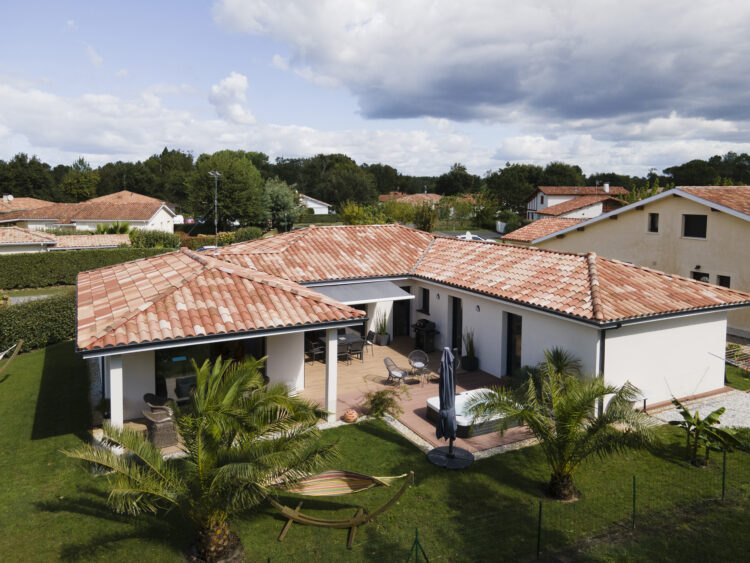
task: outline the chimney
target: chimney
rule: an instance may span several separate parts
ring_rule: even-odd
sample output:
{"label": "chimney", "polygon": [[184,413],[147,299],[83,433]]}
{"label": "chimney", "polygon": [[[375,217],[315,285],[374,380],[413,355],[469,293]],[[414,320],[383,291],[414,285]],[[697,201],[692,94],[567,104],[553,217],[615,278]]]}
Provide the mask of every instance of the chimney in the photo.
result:
{"label": "chimney", "polygon": [[610,193],[610,184],[608,183],[604,183],[603,186],[604,192],[606,193]]}

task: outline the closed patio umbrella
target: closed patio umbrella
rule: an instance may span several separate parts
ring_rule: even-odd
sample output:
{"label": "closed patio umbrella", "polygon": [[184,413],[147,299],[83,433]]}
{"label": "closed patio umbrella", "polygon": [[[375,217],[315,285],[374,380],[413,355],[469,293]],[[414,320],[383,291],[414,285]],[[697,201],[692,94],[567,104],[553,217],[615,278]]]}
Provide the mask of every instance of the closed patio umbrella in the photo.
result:
{"label": "closed patio umbrella", "polygon": [[439,372],[440,376],[439,387],[439,398],[440,402],[439,417],[436,427],[436,438],[444,438],[449,440],[449,445],[435,448],[428,453],[428,458],[433,464],[452,469],[462,469],[468,467],[473,463],[474,457],[470,452],[462,448],[454,447],[453,443],[456,437],[457,424],[456,419],[455,404],[454,357],[449,347],[444,347]]}

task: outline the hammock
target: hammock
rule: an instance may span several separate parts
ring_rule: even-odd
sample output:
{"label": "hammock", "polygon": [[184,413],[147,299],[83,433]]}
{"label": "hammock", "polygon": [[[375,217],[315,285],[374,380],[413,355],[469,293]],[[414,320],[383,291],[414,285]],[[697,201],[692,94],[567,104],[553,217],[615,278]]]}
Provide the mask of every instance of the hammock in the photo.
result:
{"label": "hammock", "polygon": [[[413,471],[399,476],[385,477],[373,477],[357,473],[337,470],[331,470],[302,479],[283,491],[304,496],[340,496],[364,491],[377,486],[384,486],[389,487],[398,480],[407,477],[413,477]],[[369,512],[363,508],[359,508],[352,518],[334,520],[314,517],[301,513],[302,502],[294,509],[282,505],[272,498],[268,501],[284,515],[287,520],[277,540],[282,542],[293,522],[315,526],[337,528],[349,528],[347,543],[347,548],[351,550],[356,533],[357,527],[367,523],[383,512],[389,509],[402,495],[409,486],[411,479],[406,479],[402,486],[388,502],[373,512]]]}
{"label": "hammock", "polygon": [[23,344],[23,340],[19,340],[18,343],[13,345],[4,351],[0,353],[0,362],[3,358],[9,352],[15,348],[15,350],[11,356],[7,361],[0,369],[0,375],[8,368],[20,351]]}

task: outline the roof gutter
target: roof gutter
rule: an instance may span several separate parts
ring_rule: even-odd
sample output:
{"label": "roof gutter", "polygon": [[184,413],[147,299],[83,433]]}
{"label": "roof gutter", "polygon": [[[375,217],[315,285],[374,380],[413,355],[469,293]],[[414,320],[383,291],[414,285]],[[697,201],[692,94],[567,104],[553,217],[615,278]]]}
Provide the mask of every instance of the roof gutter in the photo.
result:
{"label": "roof gutter", "polygon": [[293,327],[284,327],[273,329],[266,329],[221,335],[209,335],[166,340],[154,343],[136,344],[129,344],[91,350],[83,350],[77,347],[77,352],[81,353],[84,359],[94,358],[156,350],[198,345],[263,337],[290,334],[335,328],[340,328],[360,325],[367,321],[369,317],[363,317],[358,320],[349,320],[318,323]]}

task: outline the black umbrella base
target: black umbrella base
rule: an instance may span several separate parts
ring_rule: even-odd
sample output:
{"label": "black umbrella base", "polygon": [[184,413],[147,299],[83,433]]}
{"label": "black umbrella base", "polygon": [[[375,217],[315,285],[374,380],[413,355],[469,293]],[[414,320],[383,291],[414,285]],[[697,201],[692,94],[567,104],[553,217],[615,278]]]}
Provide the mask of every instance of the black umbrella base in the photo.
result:
{"label": "black umbrella base", "polygon": [[472,465],[474,458],[473,454],[465,449],[453,446],[451,455],[450,450],[450,446],[443,446],[432,449],[427,455],[430,462],[438,466],[450,469],[465,469]]}

